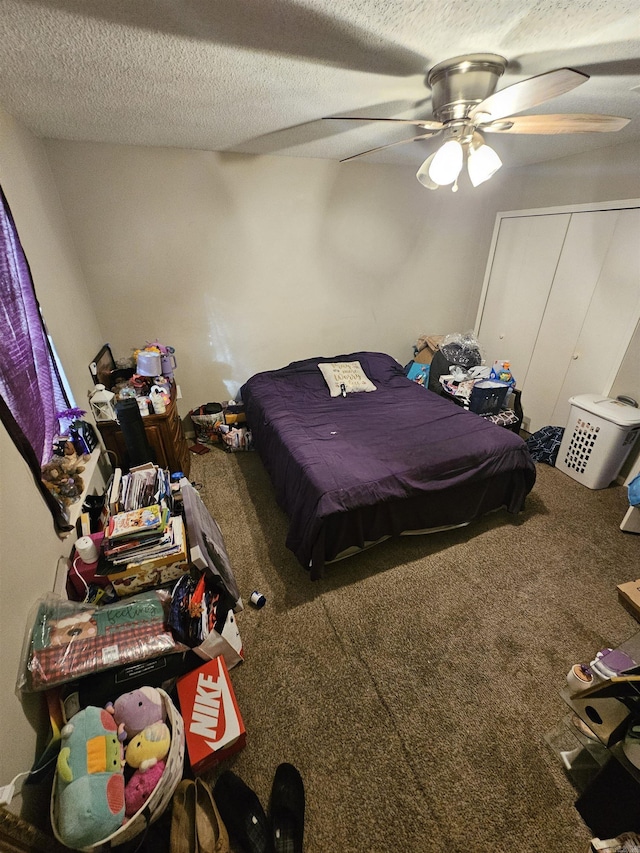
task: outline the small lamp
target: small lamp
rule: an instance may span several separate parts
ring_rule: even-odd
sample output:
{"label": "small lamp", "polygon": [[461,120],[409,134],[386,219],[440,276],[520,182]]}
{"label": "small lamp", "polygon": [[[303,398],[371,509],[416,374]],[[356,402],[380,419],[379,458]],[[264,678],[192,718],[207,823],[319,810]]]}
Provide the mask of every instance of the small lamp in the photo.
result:
{"label": "small lamp", "polygon": [[94,393],[89,396],[89,401],[93,415],[96,421],[116,421],[116,413],[114,404],[115,394],[107,390],[105,386],[101,384],[96,384]]}

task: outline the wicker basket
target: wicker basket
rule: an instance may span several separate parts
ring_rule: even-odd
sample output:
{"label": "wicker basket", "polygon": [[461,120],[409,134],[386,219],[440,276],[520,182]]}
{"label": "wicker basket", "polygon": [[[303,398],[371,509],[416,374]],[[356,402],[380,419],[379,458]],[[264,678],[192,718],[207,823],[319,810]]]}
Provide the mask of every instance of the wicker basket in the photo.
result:
{"label": "wicker basket", "polygon": [[[168,805],[183,775],[185,748],[185,739],[183,719],[169,696],[164,690],[158,688],[163,700],[167,714],[167,723],[171,731],[171,745],[167,756],[165,769],[157,785],[142,807],[115,832],[93,845],[82,849],[90,852],[108,843],[113,847],[129,842],[160,817]],[[50,810],[52,829],[57,840],[64,844],[64,840],[59,835],[57,831],[56,784],[54,778]]]}

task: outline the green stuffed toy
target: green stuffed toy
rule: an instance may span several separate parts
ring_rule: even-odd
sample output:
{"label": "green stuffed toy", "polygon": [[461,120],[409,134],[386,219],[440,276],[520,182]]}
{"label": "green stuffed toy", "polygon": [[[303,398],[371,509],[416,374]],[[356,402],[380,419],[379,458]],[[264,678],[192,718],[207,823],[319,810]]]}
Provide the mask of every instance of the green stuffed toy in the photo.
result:
{"label": "green stuffed toy", "polygon": [[61,746],[56,769],[55,813],[58,835],[65,845],[71,848],[92,847],[119,829],[125,818],[125,805],[123,765],[123,750],[118,735],[118,727],[111,713],[90,705],[74,715],[61,732]]}

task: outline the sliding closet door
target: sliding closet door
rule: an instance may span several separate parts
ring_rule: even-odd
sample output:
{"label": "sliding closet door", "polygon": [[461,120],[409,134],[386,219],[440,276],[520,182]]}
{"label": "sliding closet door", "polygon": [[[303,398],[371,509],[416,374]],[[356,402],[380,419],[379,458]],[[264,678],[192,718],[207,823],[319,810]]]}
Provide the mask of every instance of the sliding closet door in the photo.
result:
{"label": "sliding closet door", "polygon": [[[608,393],[634,332],[640,313],[640,209],[617,210],[612,235],[581,327],[575,342],[573,351],[552,417],[553,422],[565,425],[569,412],[568,398],[572,395],[584,393]],[[606,231],[610,228],[609,217],[613,211],[598,213],[598,230],[606,222]]]}
{"label": "sliding closet door", "polygon": [[607,394],[640,316],[640,208],[629,208],[502,216],[485,283],[477,330],[488,364],[497,359],[509,359],[521,393],[525,417],[524,428],[533,432],[547,425],[566,426],[569,410],[569,397],[585,393]]}
{"label": "sliding closet door", "polygon": [[523,385],[545,311],[556,269],[571,217],[569,213],[544,215],[505,217],[501,219],[493,256],[485,283],[485,298],[481,316],[477,324],[478,336],[488,365],[499,359],[509,359],[519,387]]}
{"label": "sliding closet door", "polygon": [[609,353],[603,353],[603,334],[588,337],[579,348],[578,343],[599,284],[603,282],[604,268],[621,211],[601,212],[584,212],[572,214],[529,365],[529,369],[520,383],[531,432],[549,424],[565,426],[569,411],[568,397],[573,393],[601,392],[606,379],[601,381],[590,375],[595,371],[600,374],[601,359],[609,360]]}

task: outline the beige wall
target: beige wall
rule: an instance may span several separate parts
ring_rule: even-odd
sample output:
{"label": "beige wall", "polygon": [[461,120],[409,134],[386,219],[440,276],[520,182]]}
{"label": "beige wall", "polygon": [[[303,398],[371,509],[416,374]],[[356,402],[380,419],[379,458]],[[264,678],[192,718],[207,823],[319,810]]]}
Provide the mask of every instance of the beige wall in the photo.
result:
{"label": "beige wall", "polygon": [[[100,345],[102,337],[80,269],[42,143],[0,109],[0,182],[11,207],[25,252],[30,264],[39,300],[79,404],[86,393],[87,363]],[[19,772],[29,769],[33,760],[36,737],[14,693],[23,635],[29,611],[36,598],[52,588],[58,557],[68,555],[70,546],[58,538],[53,529],[51,518],[26,466],[4,429],[0,427],[0,647],[2,651],[0,658],[0,754],[2,758],[2,784],[6,784]]]}
{"label": "beige wall", "polygon": [[47,150],[101,325],[118,358],[128,356],[132,348],[155,338],[176,347],[183,416],[194,405],[235,395],[242,382],[254,372],[283,365],[294,358],[380,348],[404,363],[411,357],[411,345],[420,334],[468,330],[474,324],[496,211],[640,197],[640,154],[630,145],[512,171],[505,169],[477,191],[465,186],[455,195],[445,189],[433,193],[422,188],[408,169],[356,163],[347,166],[325,161],[50,141]]}
{"label": "beige wall", "polygon": [[421,333],[455,330],[467,319],[470,281],[481,280],[485,253],[478,251],[477,229],[482,208],[480,196],[453,207],[447,196],[427,193],[407,170],[362,164],[350,169],[325,161],[48,141],[47,150],[102,327],[118,358],[129,355],[132,348],[156,337],[176,348],[183,414],[198,403],[229,398],[252,373],[284,365],[294,359],[366,349],[386,350],[405,364],[412,356],[412,344]]}
{"label": "beige wall", "polygon": [[[318,353],[331,355],[363,348],[387,350],[404,364],[417,335],[470,329],[474,323],[496,211],[640,196],[640,154],[628,146],[511,172],[506,169],[476,191],[430,193],[418,184],[411,170],[357,163],[347,166],[321,161],[37,140],[0,112],[0,180],[11,203],[33,272],[41,303],[80,404],[90,385],[87,365],[101,344],[109,340],[117,357],[127,356],[133,347],[157,337],[177,349],[182,414],[198,403],[230,397],[251,373]],[[2,692],[0,748],[7,780],[32,762],[35,738],[12,693],[27,610],[36,596],[51,588],[56,560],[68,550],[56,537],[27,470],[4,432],[0,431],[2,470],[0,484]],[[636,375],[629,360],[623,375]]]}

